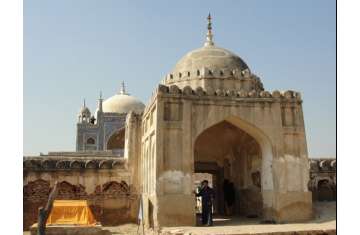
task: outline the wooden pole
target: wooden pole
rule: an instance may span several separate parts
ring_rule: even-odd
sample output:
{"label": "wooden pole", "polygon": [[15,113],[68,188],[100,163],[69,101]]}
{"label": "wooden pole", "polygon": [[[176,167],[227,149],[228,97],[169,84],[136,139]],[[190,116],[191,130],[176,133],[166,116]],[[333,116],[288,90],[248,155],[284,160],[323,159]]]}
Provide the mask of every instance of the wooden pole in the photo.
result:
{"label": "wooden pole", "polygon": [[54,186],[50,194],[46,205],[45,208],[41,207],[38,210],[38,224],[37,235],[45,235],[46,223],[47,220],[50,214],[53,204],[54,200],[58,193],[58,182],[56,181]]}

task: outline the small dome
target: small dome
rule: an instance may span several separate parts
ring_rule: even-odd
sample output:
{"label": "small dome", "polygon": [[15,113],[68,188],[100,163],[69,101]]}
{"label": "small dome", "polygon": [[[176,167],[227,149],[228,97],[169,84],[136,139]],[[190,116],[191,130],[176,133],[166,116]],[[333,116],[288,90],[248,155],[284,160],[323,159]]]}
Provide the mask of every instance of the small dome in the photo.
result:
{"label": "small dome", "polygon": [[212,45],[207,45],[197,49],[189,52],[177,63],[175,67],[171,73],[176,74],[188,72],[194,72],[203,68],[207,68],[211,70],[226,70],[233,71],[235,70],[242,71],[248,68],[247,64],[237,55],[225,49]]}
{"label": "small dome", "polygon": [[91,113],[88,107],[85,106],[85,103],[81,108],[79,112],[79,116],[84,117],[90,117],[91,115]]}
{"label": "small dome", "polygon": [[[165,77],[165,84],[175,84],[183,86],[185,85],[194,86],[214,86],[214,82],[205,81],[221,78],[223,84],[224,78],[231,78],[225,81],[228,86],[235,86],[236,81],[234,82],[227,82],[236,78],[241,78],[244,74],[248,74],[250,70],[246,63],[238,56],[230,51],[215,45],[213,38],[211,16],[210,13],[207,18],[208,21],[207,28],[206,40],[203,47],[193,50],[189,52],[179,60],[170,74]],[[192,82],[199,79],[204,79],[202,83]],[[227,86],[223,85],[221,86],[225,87]]]}
{"label": "small dome", "polygon": [[124,92],[120,92],[120,93],[113,96],[107,99],[103,102],[103,112],[107,112],[120,113],[120,114],[124,113],[128,113],[131,111],[133,111],[138,114],[142,113],[145,107],[145,106],[140,100],[135,97],[129,95]]}

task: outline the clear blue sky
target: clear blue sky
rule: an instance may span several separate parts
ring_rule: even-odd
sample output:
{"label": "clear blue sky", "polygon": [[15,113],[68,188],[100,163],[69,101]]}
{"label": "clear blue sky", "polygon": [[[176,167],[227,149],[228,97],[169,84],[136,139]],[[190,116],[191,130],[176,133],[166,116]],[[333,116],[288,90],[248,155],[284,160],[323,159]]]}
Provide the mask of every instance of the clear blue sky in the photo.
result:
{"label": "clear blue sky", "polygon": [[128,91],[146,103],[152,92],[164,76],[186,52],[202,46],[205,39],[206,27],[206,17],[209,11],[213,14],[213,24],[214,40],[217,45],[228,49],[239,55],[249,66],[251,70],[261,78],[266,90],[283,90],[292,89],[302,92],[304,113],[309,153],[310,157],[335,156],[336,150],[336,7],[334,0],[270,1],[253,0],[245,1],[118,1],[72,0],[50,1],[33,0],[24,2],[24,155],[61,150],[75,150],[75,144],[77,115],[84,97],[92,112],[95,108],[100,89],[106,98],[116,93],[123,79],[126,83]]}

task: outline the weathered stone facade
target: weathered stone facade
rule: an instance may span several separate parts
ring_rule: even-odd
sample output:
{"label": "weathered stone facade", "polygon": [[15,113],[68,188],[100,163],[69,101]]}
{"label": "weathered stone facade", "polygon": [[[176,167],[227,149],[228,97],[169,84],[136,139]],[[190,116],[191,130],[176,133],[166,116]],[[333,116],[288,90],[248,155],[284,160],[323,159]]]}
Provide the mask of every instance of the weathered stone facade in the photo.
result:
{"label": "weathered stone facade", "polygon": [[312,192],[313,200],[316,201],[336,201],[337,192],[336,183],[336,159],[326,158],[328,159],[310,159],[310,175],[309,188]]}
{"label": "weathered stone facade", "polygon": [[136,189],[133,185],[133,181],[128,168],[128,164],[125,160],[107,153],[89,152],[85,154],[69,153],[51,153],[45,156],[24,158],[24,193],[23,197],[24,209],[24,214],[23,223],[26,230],[37,221],[37,211],[40,206],[45,206],[51,189],[56,181],[60,183],[57,199],[78,199],[87,200],[97,221],[99,221],[104,225],[116,225],[127,222],[132,222],[136,221],[137,215],[139,196]]}
{"label": "weathered stone facade", "polygon": [[[189,86],[180,89],[175,85],[168,86],[160,85],[154,94],[151,105],[147,106],[143,116],[143,154],[142,169],[147,169],[147,165],[151,166],[152,173],[144,171],[144,183],[143,194],[145,202],[157,205],[152,213],[147,216],[160,224],[170,225],[195,224],[194,199],[192,192],[193,175],[197,170],[198,163],[215,163],[219,168],[223,168],[226,161],[230,162],[231,180],[235,182],[238,190],[243,195],[249,194],[248,198],[259,198],[254,203],[261,207],[261,216],[268,220],[284,221],[303,220],[311,218],[311,192],[308,191],[307,184],[309,176],[309,168],[300,96],[297,92],[289,91],[282,93],[278,92],[254,91],[218,90],[214,93],[205,91],[200,87],[193,89]],[[198,144],[203,133],[220,125],[208,139],[213,141]],[[261,187],[256,186],[251,179],[251,175],[261,174]],[[236,138],[221,136],[229,127],[233,129]],[[231,150],[230,152],[219,151],[216,159],[211,153],[222,147]],[[166,207],[181,202],[182,207]],[[237,139],[243,139],[239,142],[232,142]],[[251,203],[245,207],[250,208]]]}

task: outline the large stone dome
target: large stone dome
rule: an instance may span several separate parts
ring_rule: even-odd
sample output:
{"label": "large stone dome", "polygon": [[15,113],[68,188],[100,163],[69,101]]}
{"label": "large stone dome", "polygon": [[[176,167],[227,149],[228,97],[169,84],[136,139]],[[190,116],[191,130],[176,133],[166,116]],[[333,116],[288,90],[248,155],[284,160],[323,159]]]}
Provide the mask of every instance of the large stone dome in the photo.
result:
{"label": "large stone dome", "polygon": [[132,111],[138,114],[142,113],[145,107],[145,106],[140,100],[135,97],[129,95],[124,92],[121,92],[107,99],[103,102],[103,112],[108,112],[124,114],[122,113],[128,113]]}
{"label": "large stone dome", "polygon": [[206,45],[202,47],[189,52],[183,57],[180,60],[170,74],[178,75],[179,73],[183,73],[184,75],[188,72],[200,71],[202,68],[206,68],[212,71],[218,70],[227,71],[242,71],[248,68],[247,64],[238,56],[228,50],[218,47],[214,45]]}
{"label": "large stone dome", "polygon": [[211,16],[209,14],[208,19],[208,31],[206,35],[206,40],[203,47],[191,51],[181,58],[170,73],[166,75],[162,81],[162,83],[168,86],[174,85],[181,89],[182,89],[188,86],[194,90],[201,88],[207,92],[211,93],[217,90],[243,90],[248,91],[257,90],[259,91],[264,89],[261,80],[256,75],[252,74],[248,66],[240,57],[228,50],[215,45],[212,32]]}

